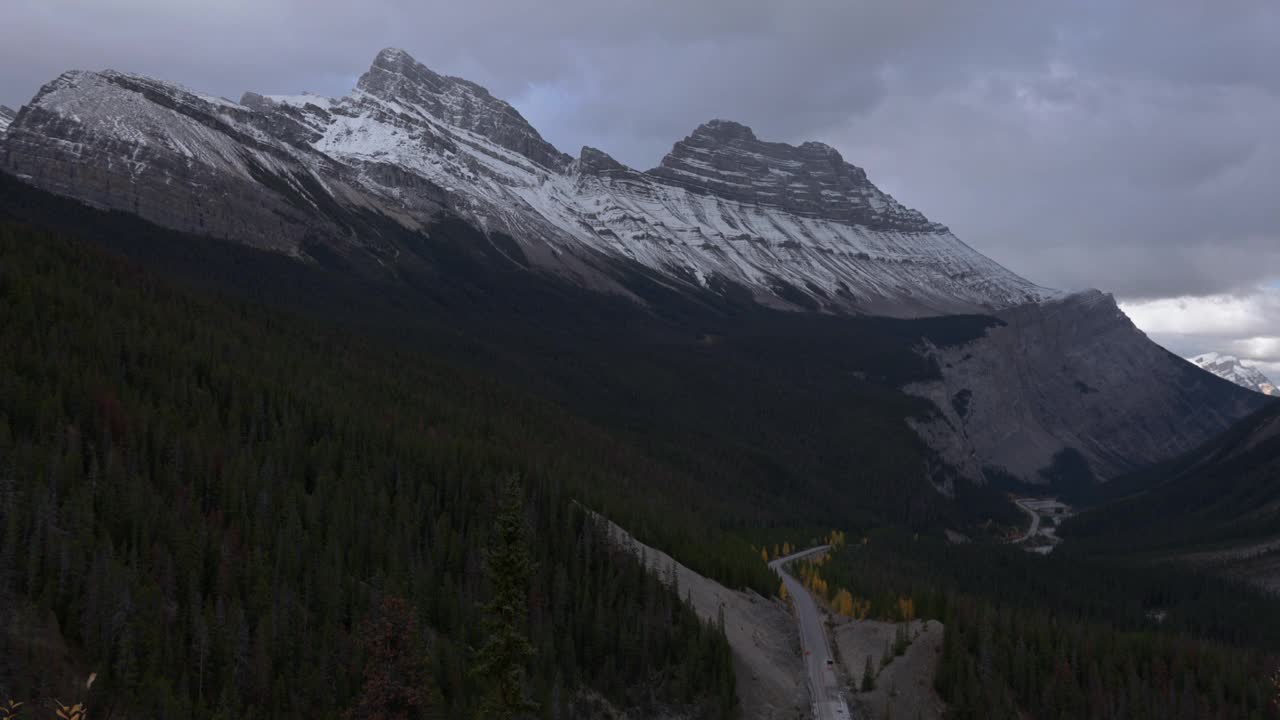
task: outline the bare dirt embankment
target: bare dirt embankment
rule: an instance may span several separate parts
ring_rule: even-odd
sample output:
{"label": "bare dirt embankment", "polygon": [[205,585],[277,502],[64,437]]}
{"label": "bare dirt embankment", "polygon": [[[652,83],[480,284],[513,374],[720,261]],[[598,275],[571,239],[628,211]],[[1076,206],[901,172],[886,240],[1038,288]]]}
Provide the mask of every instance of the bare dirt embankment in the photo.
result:
{"label": "bare dirt embankment", "polygon": [[[913,621],[908,630],[913,640],[902,656],[893,657],[889,665],[881,669],[881,660],[887,644],[891,649],[897,628],[895,623],[867,620],[863,621],[844,621],[835,626],[834,638],[841,663],[852,686],[847,695],[851,709],[862,718],[877,719],[886,717],[928,720],[941,720],[946,706],[934,689],[933,683],[941,653],[943,638],[943,625],[936,621]],[[873,669],[877,674],[873,692],[857,692],[868,656],[872,659]]]}
{"label": "bare dirt embankment", "polygon": [[776,599],[763,597],[756,593],[731,590],[689,569],[662,552],[638,542],[621,527],[607,521],[611,539],[643,558],[655,575],[667,580],[674,565],[680,594],[688,596],[697,612],[706,619],[715,621],[723,607],[726,634],[733,653],[738,695],[743,709],[743,720],[799,720],[808,716],[809,698],[801,661],[795,622],[784,604]]}
{"label": "bare dirt embankment", "polygon": [[1199,571],[1213,573],[1245,582],[1271,593],[1280,595],[1280,538],[1273,538],[1264,541],[1206,550],[1184,552],[1169,556],[1170,560],[1185,564]]}

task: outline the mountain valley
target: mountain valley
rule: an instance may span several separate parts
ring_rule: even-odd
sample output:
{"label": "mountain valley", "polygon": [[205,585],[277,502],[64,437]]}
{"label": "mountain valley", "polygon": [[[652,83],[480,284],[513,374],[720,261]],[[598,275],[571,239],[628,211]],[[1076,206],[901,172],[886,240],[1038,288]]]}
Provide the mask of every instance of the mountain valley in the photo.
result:
{"label": "mountain valley", "polygon": [[[694,128],[651,170],[636,170],[589,146],[570,156],[553,146],[514,107],[473,82],[435,72],[402,50],[384,48],[346,96],[243,94],[236,102],[131,72],[68,70],[16,111],[0,110],[0,640],[0,698],[87,698],[94,717],[420,717],[668,720],[889,715],[904,707],[928,717],[1274,717],[1268,687],[1279,641],[1280,408],[1255,369],[1216,352],[1186,361],[1152,341],[1104,290],[1056,291],[1019,276],[880,189],[831,145],[763,141],[745,124],[716,118]],[[1071,503],[1049,554],[1022,552],[1029,511],[1014,499],[1060,497]]]}

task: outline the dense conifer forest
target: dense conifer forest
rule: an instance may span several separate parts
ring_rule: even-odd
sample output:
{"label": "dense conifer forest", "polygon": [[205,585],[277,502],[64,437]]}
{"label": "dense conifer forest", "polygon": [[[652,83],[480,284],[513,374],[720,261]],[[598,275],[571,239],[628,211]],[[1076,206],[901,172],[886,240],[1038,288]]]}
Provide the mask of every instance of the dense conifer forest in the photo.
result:
{"label": "dense conifer forest", "polygon": [[[90,671],[98,674],[88,700],[94,713],[163,718],[338,717],[365,702],[396,702],[424,716],[470,717],[493,692],[494,676],[474,671],[493,626],[495,587],[519,606],[499,616],[506,631],[528,643],[531,653],[484,662],[521,670],[522,699],[537,705],[539,717],[571,717],[584,688],[620,707],[682,706],[703,717],[731,717],[736,713],[733,675],[723,631],[698,619],[673,590],[644,572],[637,559],[613,547],[575,498],[647,529],[655,542],[718,545],[713,573],[742,586],[767,569],[746,542],[703,529],[677,510],[648,501],[655,486],[679,502],[681,476],[551,406],[405,351],[381,349],[365,339],[246,305],[196,298],[84,243],[9,224],[0,228],[0,461],[0,687],[13,699],[68,699]],[[495,562],[502,507],[527,540],[526,577],[513,584]],[[425,680],[420,692],[369,697],[368,684],[393,661]],[[392,653],[366,640],[391,631],[408,639]]]}
{"label": "dense conifer forest", "polygon": [[1276,718],[1272,677],[1280,661],[1280,609],[1273,598],[1243,585],[1166,567],[1106,563],[1058,553],[1043,558],[1015,548],[979,544],[949,545],[941,539],[882,529],[838,548],[818,571],[830,593],[847,590],[855,607],[864,608],[867,616],[902,622],[904,607],[914,616],[945,623],[945,642],[935,685],[955,718]]}

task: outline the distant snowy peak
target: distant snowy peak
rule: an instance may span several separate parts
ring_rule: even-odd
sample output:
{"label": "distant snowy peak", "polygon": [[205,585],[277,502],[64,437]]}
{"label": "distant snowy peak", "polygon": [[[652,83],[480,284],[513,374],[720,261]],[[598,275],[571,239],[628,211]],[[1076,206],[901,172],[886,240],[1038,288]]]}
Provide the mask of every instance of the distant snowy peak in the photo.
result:
{"label": "distant snowy peak", "polygon": [[1235,356],[1216,352],[1210,352],[1187,359],[1199,367],[1233,383],[1266,395],[1277,396],[1280,392],[1267,376],[1255,367],[1250,361],[1241,359]]}
{"label": "distant snowy peak", "polygon": [[244,94],[238,103],[145,77],[115,72],[68,72],[42,88],[0,140],[4,169],[53,192],[141,215],[159,224],[313,259],[317,241],[355,262],[386,269],[405,256],[387,222],[417,231],[429,230],[444,214],[461,217],[492,238],[503,234],[518,243],[524,264],[587,286],[626,294],[627,263],[640,264],[675,288],[742,296],[779,308],[908,316],[994,311],[1055,296],[965,245],[948,230],[875,188],[865,173],[823,143],[786,144],[762,141],[745,125],[723,120],[708,121],[676,144],[657,168],[643,172],[627,167],[600,150],[584,147],[576,160],[550,145],[513,107],[472,82],[435,73],[399,49],[382,50],[347,97]]}
{"label": "distant snowy peak", "polygon": [[0,134],[1,136],[16,117],[17,113],[12,109],[4,105],[0,105]]}

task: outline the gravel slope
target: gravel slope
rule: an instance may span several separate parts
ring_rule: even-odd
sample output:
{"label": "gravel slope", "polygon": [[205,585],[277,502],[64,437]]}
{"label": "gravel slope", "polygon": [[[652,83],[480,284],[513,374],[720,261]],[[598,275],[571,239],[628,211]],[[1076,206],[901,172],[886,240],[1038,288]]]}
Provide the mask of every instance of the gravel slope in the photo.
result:
{"label": "gravel slope", "polygon": [[609,521],[608,529],[614,541],[643,557],[647,565],[660,577],[668,578],[674,565],[680,593],[688,596],[698,613],[705,618],[714,621],[723,607],[727,637],[733,652],[738,694],[743,710],[743,720],[797,720],[808,717],[808,693],[800,657],[795,621],[781,602],[755,593],[732,590],[695,572],[675,561],[667,554],[638,542],[621,527]]}

